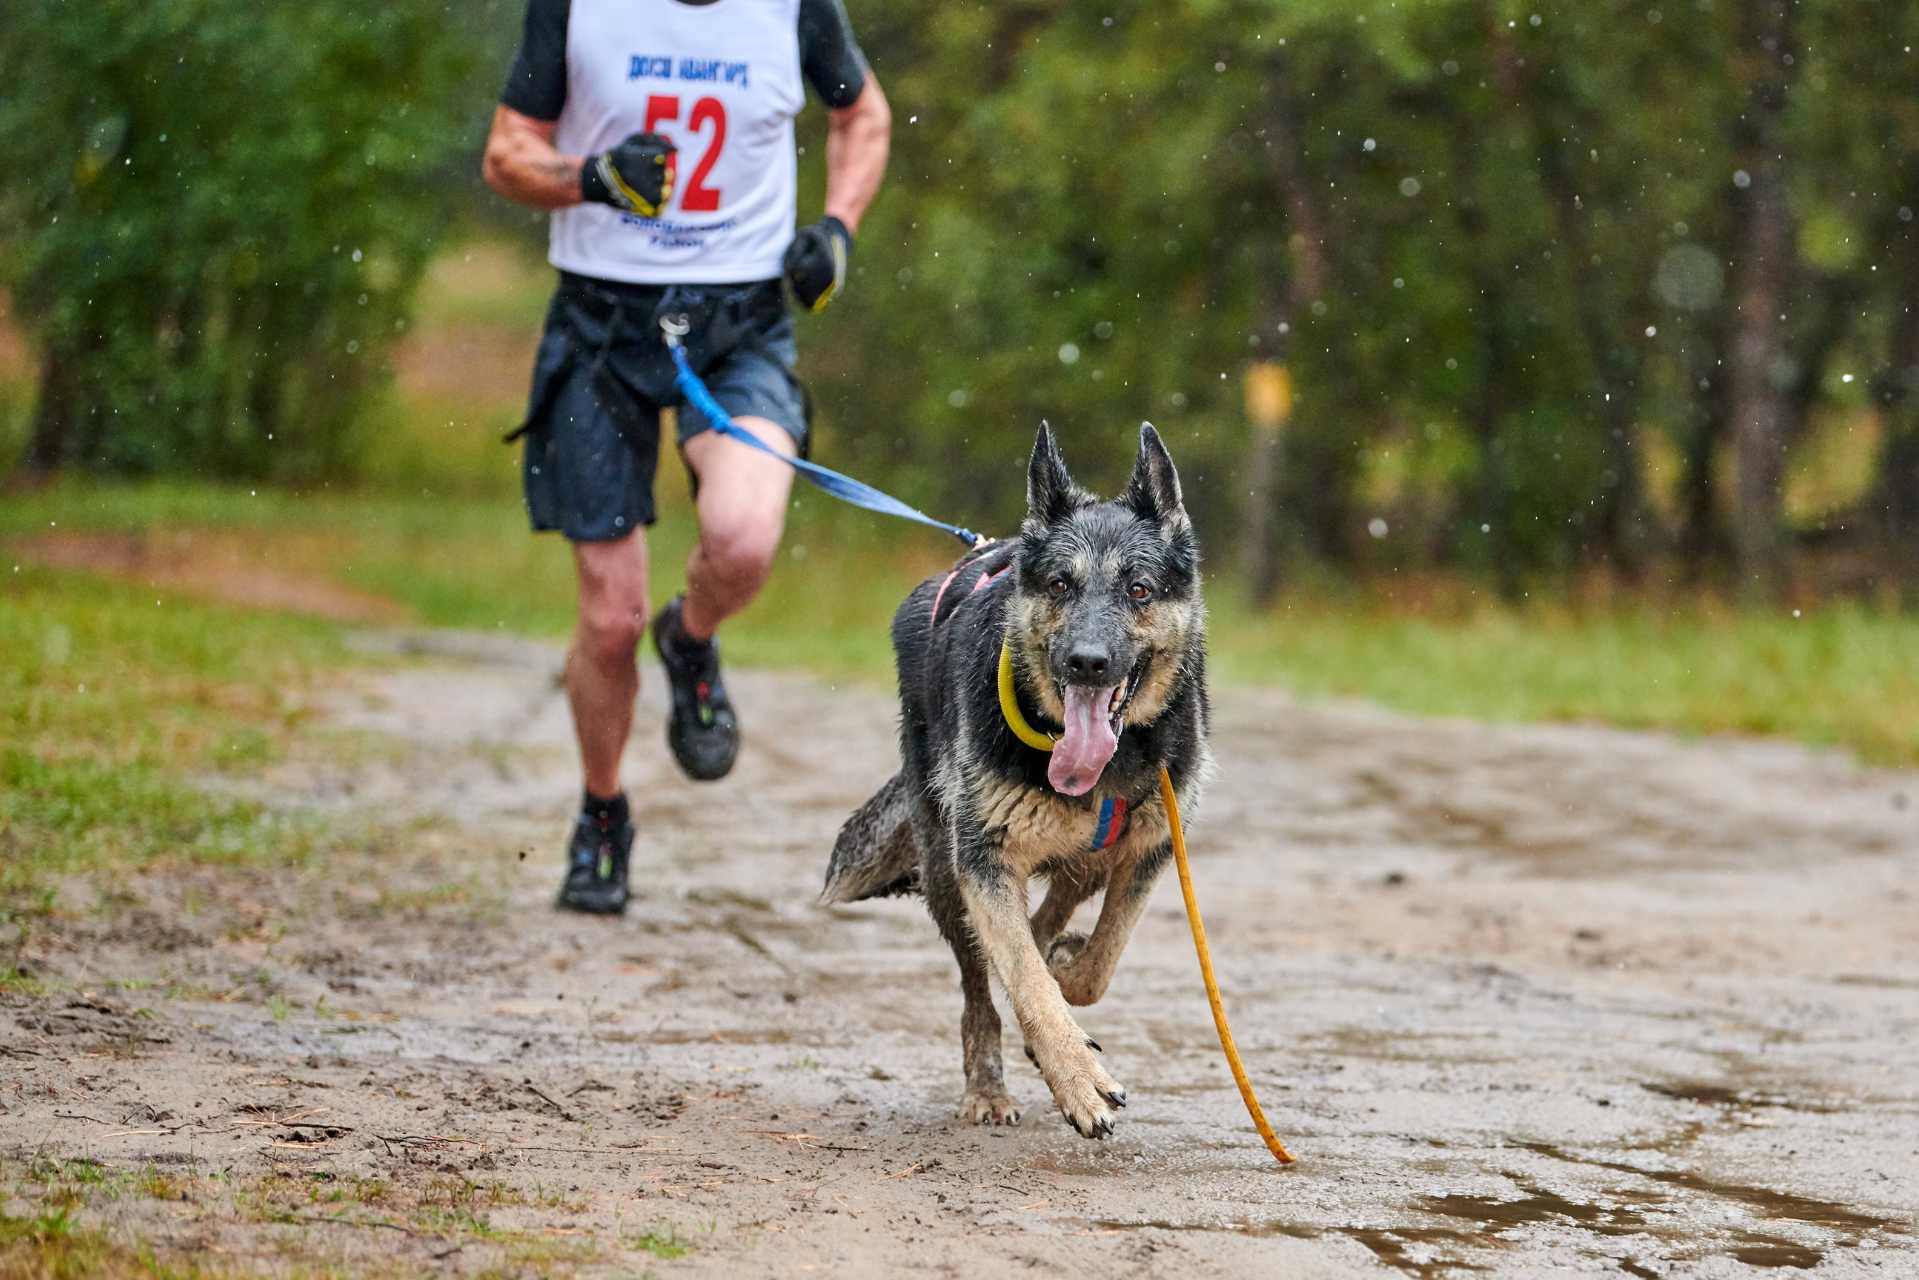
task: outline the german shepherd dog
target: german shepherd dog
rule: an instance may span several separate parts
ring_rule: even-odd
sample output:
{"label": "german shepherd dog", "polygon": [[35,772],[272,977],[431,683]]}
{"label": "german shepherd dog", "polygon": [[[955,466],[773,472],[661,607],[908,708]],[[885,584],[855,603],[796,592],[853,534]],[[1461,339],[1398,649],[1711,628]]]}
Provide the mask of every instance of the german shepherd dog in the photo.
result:
{"label": "german shepherd dog", "polygon": [[[1015,1124],[1021,1114],[1003,1079],[1000,1020],[989,987],[989,970],[1005,987],[1031,1057],[1065,1119],[1085,1138],[1107,1137],[1127,1095],[1068,1008],[1098,1001],[1170,855],[1169,825],[1157,784],[1162,767],[1169,769],[1182,809],[1190,809],[1211,766],[1199,554],[1173,463],[1155,429],[1144,425],[1131,481],[1120,498],[1102,502],[1074,485],[1050,430],[1042,425],[1029,465],[1026,515],[1019,537],[970,551],[949,574],[928,578],[909,595],[892,623],[901,695],[901,771],[847,821],[836,844],[821,899],[834,903],[920,890],[960,967],[965,1091],[958,1115],[968,1123]],[[1050,753],[1025,744],[1010,727],[997,691],[1003,648],[1010,656],[1019,712],[1056,741]],[[1063,932],[1075,908],[1105,890],[1091,936]],[[1039,874],[1049,881],[1043,904],[1028,918],[1028,880]]]}

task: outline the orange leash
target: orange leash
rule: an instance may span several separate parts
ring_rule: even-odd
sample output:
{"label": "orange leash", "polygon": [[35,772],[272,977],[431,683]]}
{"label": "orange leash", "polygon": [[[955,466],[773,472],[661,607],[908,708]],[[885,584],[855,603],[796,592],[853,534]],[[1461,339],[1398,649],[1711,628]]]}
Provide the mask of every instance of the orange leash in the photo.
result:
{"label": "orange leash", "polygon": [[1160,777],[1160,792],[1167,814],[1178,875],[1206,992],[1221,1045],[1249,1115],[1271,1154],[1282,1164],[1294,1163],[1294,1157],[1287,1151],[1263,1114],[1239,1055],[1228,1023],[1212,965],[1204,927],[1194,893],[1177,800],[1169,772],[1163,768]]}

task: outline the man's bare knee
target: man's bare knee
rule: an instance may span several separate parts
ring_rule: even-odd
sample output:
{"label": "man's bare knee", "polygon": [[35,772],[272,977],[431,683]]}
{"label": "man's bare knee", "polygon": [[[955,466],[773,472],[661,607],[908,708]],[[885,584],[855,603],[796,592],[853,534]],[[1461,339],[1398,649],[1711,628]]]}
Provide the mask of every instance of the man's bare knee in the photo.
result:
{"label": "man's bare knee", "polygon": [[638,645],[644,636],[646,617],[644,606],[612,604],[587,604],[583,602],[576,637],[576,648],[586,660],[602,670],[619,670],[633,666]]}
{"label": "man's bare knee", "polygon": [[647,615],[644,577],[627,573],[583,573],[580,591],[576,646],[586,660],[602,670],[615,671],[631,667],[645,630]]}
{"label": "man's bare knee", "polygon": [[761,518],[744,517],[718,521],[701,529],[701,553],[706,569],[729,585],[740,587],[756,587],[769,576],[781,533],[779,523]]}
{"label": "man's bare knee", "polygon": [[621,542],[577,544],[575,548],[579,587],[575,648],[582,659],[609,673],[631,668],[647,622],[647,567],[643,535],[637,532]]}

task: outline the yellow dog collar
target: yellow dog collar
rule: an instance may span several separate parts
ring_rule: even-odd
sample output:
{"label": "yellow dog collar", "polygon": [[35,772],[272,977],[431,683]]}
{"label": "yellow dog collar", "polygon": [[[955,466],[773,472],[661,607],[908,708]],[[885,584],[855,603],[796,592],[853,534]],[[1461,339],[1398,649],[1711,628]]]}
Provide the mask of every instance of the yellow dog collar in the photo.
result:
{"label": "yellow dog collar", "polygon": [[998,695],[1003,716],[1008,726],[1019,739],[1027,745],[1041,751],[1050,752],[1054,750],[1055,739],[1032,726],[1024,716],[1018,704],[1012,658],[1009,646],[1003,641],[998,668]]}

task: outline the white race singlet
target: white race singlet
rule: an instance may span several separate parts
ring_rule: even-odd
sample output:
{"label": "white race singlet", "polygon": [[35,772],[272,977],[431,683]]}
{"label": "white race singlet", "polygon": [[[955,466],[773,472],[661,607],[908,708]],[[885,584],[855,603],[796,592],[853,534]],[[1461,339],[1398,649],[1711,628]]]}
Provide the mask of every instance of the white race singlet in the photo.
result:
{"label": "white race singlet", "polygon": [[566,38],[566,95],[553,140],[562,154],[588,156],[607,150],[635,132],[654,130],[672,140],[678,149],[675,189],[661,217],[649,219],[592,203],[552,213],[549,259],[555,267],[585,276],[634,283],[732,283],[777,278],[795,227],[796,179],[794,119],[805,103],[796,22],[800,0],[719,0],[699,6],[672,0],[572,0]]}

